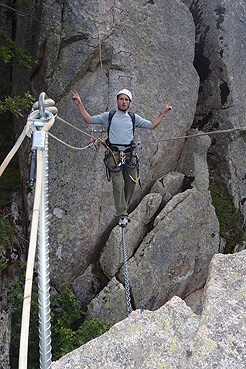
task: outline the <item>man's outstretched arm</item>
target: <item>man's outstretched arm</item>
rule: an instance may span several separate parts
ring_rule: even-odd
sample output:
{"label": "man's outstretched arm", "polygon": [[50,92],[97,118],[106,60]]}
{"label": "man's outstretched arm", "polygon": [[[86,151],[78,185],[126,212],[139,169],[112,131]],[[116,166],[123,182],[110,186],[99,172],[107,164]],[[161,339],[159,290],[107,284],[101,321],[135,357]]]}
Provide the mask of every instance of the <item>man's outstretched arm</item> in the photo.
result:
{"label": "man's outstretched arm", "polygon": [[152,121],[152,129],[155,129],[162,121],[164,117],[168,111],[172,110],[172,107],[173,103],[174,102],[170,101],[161,112],[157,118]]}
{"label": "man's outstretched arm", "polygon": [[77,105],[79,109],[80,113],[82,117],[85,122],[85,123],[89,124],[91,119],[91,118],[90,114],[86,111],[84,106],[81,101],[79,94],[75,91],[72,91],[72,99]]}

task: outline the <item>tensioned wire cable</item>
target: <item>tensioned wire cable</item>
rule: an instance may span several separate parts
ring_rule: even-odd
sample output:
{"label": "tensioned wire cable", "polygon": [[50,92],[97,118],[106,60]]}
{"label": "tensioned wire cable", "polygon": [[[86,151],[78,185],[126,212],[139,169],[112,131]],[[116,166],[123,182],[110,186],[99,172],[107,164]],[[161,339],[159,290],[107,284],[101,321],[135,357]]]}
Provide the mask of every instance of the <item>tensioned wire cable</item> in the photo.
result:
{"label": "tensioned wire cable", "polygon": [[[153,142],[148,142],[148,144],[170,141],[179,140],[195,137],[199,137],[201,136],[218,134],[231,133],[239,131],[245,131],[246,129],[246,127],[241,127],[237,128],[223,130],[219,130],[207,132],[198,133],[184,136],[173,137],[162,139],[157,140]],[[55,118],[62,123],[63,123],[80,132],[96,140],[98,139],[96,138],[90,134],[89,134],[74,126],[68,122],[63,119],[59,117]]]}

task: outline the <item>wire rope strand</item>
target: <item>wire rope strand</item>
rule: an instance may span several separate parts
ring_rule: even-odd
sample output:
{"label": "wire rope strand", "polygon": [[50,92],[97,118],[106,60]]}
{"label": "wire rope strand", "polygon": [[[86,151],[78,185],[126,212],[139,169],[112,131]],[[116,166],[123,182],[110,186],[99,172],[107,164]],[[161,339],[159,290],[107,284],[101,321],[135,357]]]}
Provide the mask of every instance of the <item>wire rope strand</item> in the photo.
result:
{"label": "wire rope strand", "polygon": [[127,255],[125,239],[125,236],[124,227],[122,227],[122,236],[123,252],[124,270],[125,289],[126,301],[127,312],[127,316],[129,316],[132,311],[131,301],[130,290],[128,274],[128,270]]}
{"label": "wire rope strand", "polygon": [[240,127],[242,128],[238,128],[223,130],[212,131],[210,132],[205,132],[194,134],[184,136],[174,137],[163,139],[158,140],[154,142],[149,142],[149,144],[161,142],[173,141],[176,140],[186,139],[195,137],[199,137],[208,135],[221,134],[231,133],[239,131],[245,131],[246,129],[245,127]]}
{"label": "wire rope strand", "polygon": [[40,209],[39,225],[38,244],[38,280],[39,324],[39,342],[40,364],[40,369],[51,369],[51,334],[50,311],[50,290],[49,267],[49,241],[48,228],[49,224],[48,219],[48,135],[46,132],[45,139],[45,145],[43,153],[42,187]]}
{"label": "wire rope strand", "polygon": [[34,264],[35,258],[39,216],[41,195],[42,181],[42,153],[41,149],[37,149],[37,175],[34,201],[32,221],[28,255],[26,271],[25,284],[24,293],[22,314],[21,331],[19,353],[19,369],[27,369],[28,351],[28,339],[29,335],[30,315],[32,285]]}

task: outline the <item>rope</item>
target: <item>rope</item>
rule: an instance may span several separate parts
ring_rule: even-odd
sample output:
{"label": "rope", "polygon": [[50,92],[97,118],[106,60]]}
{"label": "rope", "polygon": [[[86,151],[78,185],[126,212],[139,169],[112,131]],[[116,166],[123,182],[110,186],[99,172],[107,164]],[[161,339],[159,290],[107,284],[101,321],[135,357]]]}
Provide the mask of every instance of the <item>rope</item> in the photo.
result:
{"label": "rope", "polygon": [[127,312],[127,316],[129,316],[132,311],[131,300],[129,282],[128,276],[128,272],[127,253],[126,249],[125,236],[124,229],[122,226],[122,236],[123,252],[124,270],[125,289],[126,302]]}
{"label": "rope", "polygon": [[[58,116],[56,118],[59,122],[64,124],[76,130],[85,135],[86,135],[96,141],[99,141],[110,153],[112,157],[115,164],[116,166],[117,164],[114,153],[113,152],[107,144],[100,138],[96,138],[93,136],[74,126],[70,123],[63,119]],[[67,144],[68,146],[69,147],[73,149],[82,150],[88,147],[90,147],[90,144],[84,148],[76,148]],[[66,144],[62,141],[59,141],[59,139],[55,138],[55,135],[53,138],[60,142],[61,143]],[[49,134],[51,135],[50,132]]]}
{"label": "rope", "polygon": [[25,138],[29,130],[30,126],[30,122],[27,122],[27,123],[18,139],[17,140],[15,144],[6,157],[2,163],[0,167],[0,178],[1,176],[11,160],[15,154],[18,150]]}
{"label": "rope", "polygon": [[86,146],[82,148],[72,146],[66,143],[49,132],[50,133],[48,133],[50,137],[54,139],[60,143],[72,149],[77,150],[84,150],[90,147],[92,143],[91,142]]}
{"label": "rope", "polygon": [[150,143],[154,143],[167,141],[171,141],[185,139],[194,137],[198,137],[208,135],[221,134],[225,133],[229,133],[239,131],[245,131],[246,129],[246,127],[240,127],[242,128],[237,128],[225,130],[220,130],[208,132],[195,134],[186,136],[175,137],[164,139],[158,140],[154,142],[150,142]]}
{"label": "rope", "polygon": [[93,139],[97,139],[95,137],[80,129],[74,126],[65,120],[61,118],[58,115],[56,118],[57,122],[58,120],[61,124],[62,123],[80,132],[89,137]]}
{"label": "rope", "polygon": [[[224,130],[220,130],[202,133],[199,133],[190,135],[174,137],[163,139],[157,140],[153,142],[149,142],[149,144],[154,144],[160,142],[165,142],[179,140],[196,137],[200,137],[202,136],[218,134],[229,133],[240,131],[245,131],[246,127],[239,127],[241,128],[236,128]],[[95,137],[89,134],[74,126],[68,122],[57,116],[56,119],[62,123],[67,125],[72,128],[92,138],[95,140],[97,140]],[[117,165],[114,155],[112,151],[106,143],[102,141],[102,140],[98,138],[101,142],[107,149],[109,152],[110,150],[111,155],[113,158],[116,165]]]}

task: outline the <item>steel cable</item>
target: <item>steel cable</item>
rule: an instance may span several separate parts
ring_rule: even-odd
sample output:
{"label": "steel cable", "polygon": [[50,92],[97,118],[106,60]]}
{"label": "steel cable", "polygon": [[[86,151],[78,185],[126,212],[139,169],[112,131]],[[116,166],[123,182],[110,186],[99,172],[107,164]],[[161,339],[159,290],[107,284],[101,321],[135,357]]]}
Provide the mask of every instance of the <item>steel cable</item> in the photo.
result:
{"label": "steel cable", "polygon": [[124,270],[125,291],[126,298],[127,316],[129,316],[132,311],[131,301],[130,290],[128,274],[128,270],[127,253],[126,247],[125,236],[124,227],[122,227],[122,238],[123,252]]}

